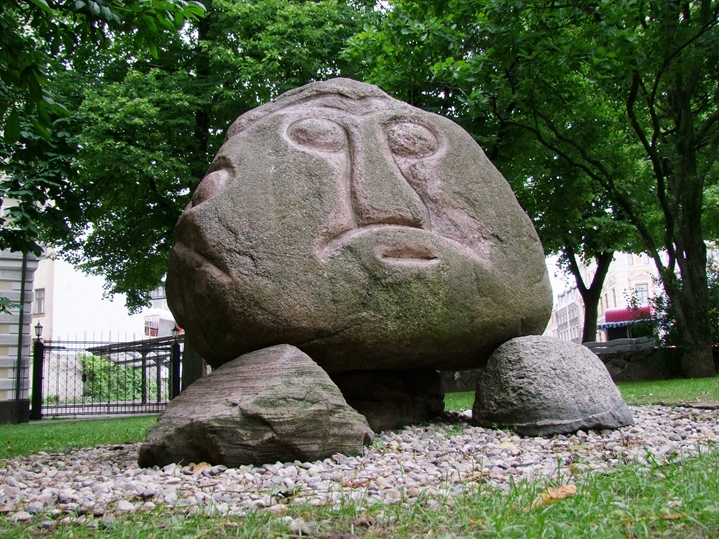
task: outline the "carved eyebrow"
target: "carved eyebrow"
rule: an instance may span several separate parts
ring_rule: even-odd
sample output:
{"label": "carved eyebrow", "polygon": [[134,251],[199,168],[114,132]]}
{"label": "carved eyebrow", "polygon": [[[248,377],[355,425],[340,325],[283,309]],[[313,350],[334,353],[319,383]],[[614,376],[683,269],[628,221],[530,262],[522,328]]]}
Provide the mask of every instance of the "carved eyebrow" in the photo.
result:
{"label": "carved eyebrow", "polygon": [[392,102],[388,98],[371,96],[357,99],[334,95],[327,94],[314,96],[301,101],[297,104],[317,108],[326,108],[344,111],[356,116],[362,116],[390,109],[397,104]]}

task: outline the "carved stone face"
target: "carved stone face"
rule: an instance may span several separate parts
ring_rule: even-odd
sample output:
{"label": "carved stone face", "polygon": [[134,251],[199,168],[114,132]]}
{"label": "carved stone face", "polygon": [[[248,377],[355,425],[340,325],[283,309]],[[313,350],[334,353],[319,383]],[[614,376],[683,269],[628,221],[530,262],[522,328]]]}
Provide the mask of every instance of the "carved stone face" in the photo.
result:
{"label": "carved stone face", "polygon": [[215,367],[251,350],[282,343],[293,344],[307,353],[329,372],[362,369],[470,368],[481,363],[492,348],[513,337],[543,332],[551,310],[551,291],[541,246],[532,226],[503,179],[469,135],[453,122],[394,100],[375,87],[343,78],[300,88],[238,119],[177,225],[167,285],[171,309],[199,352]]}

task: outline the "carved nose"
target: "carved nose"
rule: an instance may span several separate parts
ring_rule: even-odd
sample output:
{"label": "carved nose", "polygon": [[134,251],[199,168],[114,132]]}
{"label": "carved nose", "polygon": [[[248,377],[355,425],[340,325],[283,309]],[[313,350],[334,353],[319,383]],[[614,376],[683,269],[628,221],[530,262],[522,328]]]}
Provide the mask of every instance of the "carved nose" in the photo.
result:
{"label": "carved nose", "polygon": [[363,128],[359,141],[354,141],[352,149],[352,200],[358,226],[366,226],[376,224],[390,224],[421,228],[426,228],[428,224],[428,211],[416,191],[411,187],[398,168],[382,131],[375,124]]}

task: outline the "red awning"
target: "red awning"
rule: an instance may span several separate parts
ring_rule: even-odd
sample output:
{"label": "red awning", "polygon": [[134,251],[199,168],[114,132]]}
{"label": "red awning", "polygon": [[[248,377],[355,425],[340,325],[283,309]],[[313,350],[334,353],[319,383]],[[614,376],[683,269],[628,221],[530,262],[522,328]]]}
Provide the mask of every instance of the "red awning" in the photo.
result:
{"label": "red awning", "polygon": [[630,321],[643,319],[647,319],[651,317],[651,310],[649,305],[641,306],[636,309],[619,308],[611,309],[607,309],[605,312],[605,323],[615,322]]}

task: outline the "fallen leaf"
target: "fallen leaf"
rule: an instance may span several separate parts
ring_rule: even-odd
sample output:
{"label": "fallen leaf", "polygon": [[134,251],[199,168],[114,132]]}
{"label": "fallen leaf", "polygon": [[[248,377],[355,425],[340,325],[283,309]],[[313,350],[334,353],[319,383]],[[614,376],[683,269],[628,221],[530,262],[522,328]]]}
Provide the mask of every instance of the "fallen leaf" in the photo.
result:
{"label": "fallen leaf", "polygon": [[554,502],[572,495],[576,494],[577,490],[576,485],[570,484],[562,485],[558,487],[551,487],[542,492],[532,503],[532,508],[540,507]]}
{"label": "fallen leaf", "polygon": [[503,442],[498,445],[497,448],[510,448],[515,447],[515,444],[511,442]]}
{"label": "fallen leaf", "polygon": [[201,462],[195,466],[192,471],[194,476],[196,476],[202,473],[203,471],[212,467],[212,465],[206,462]]}

